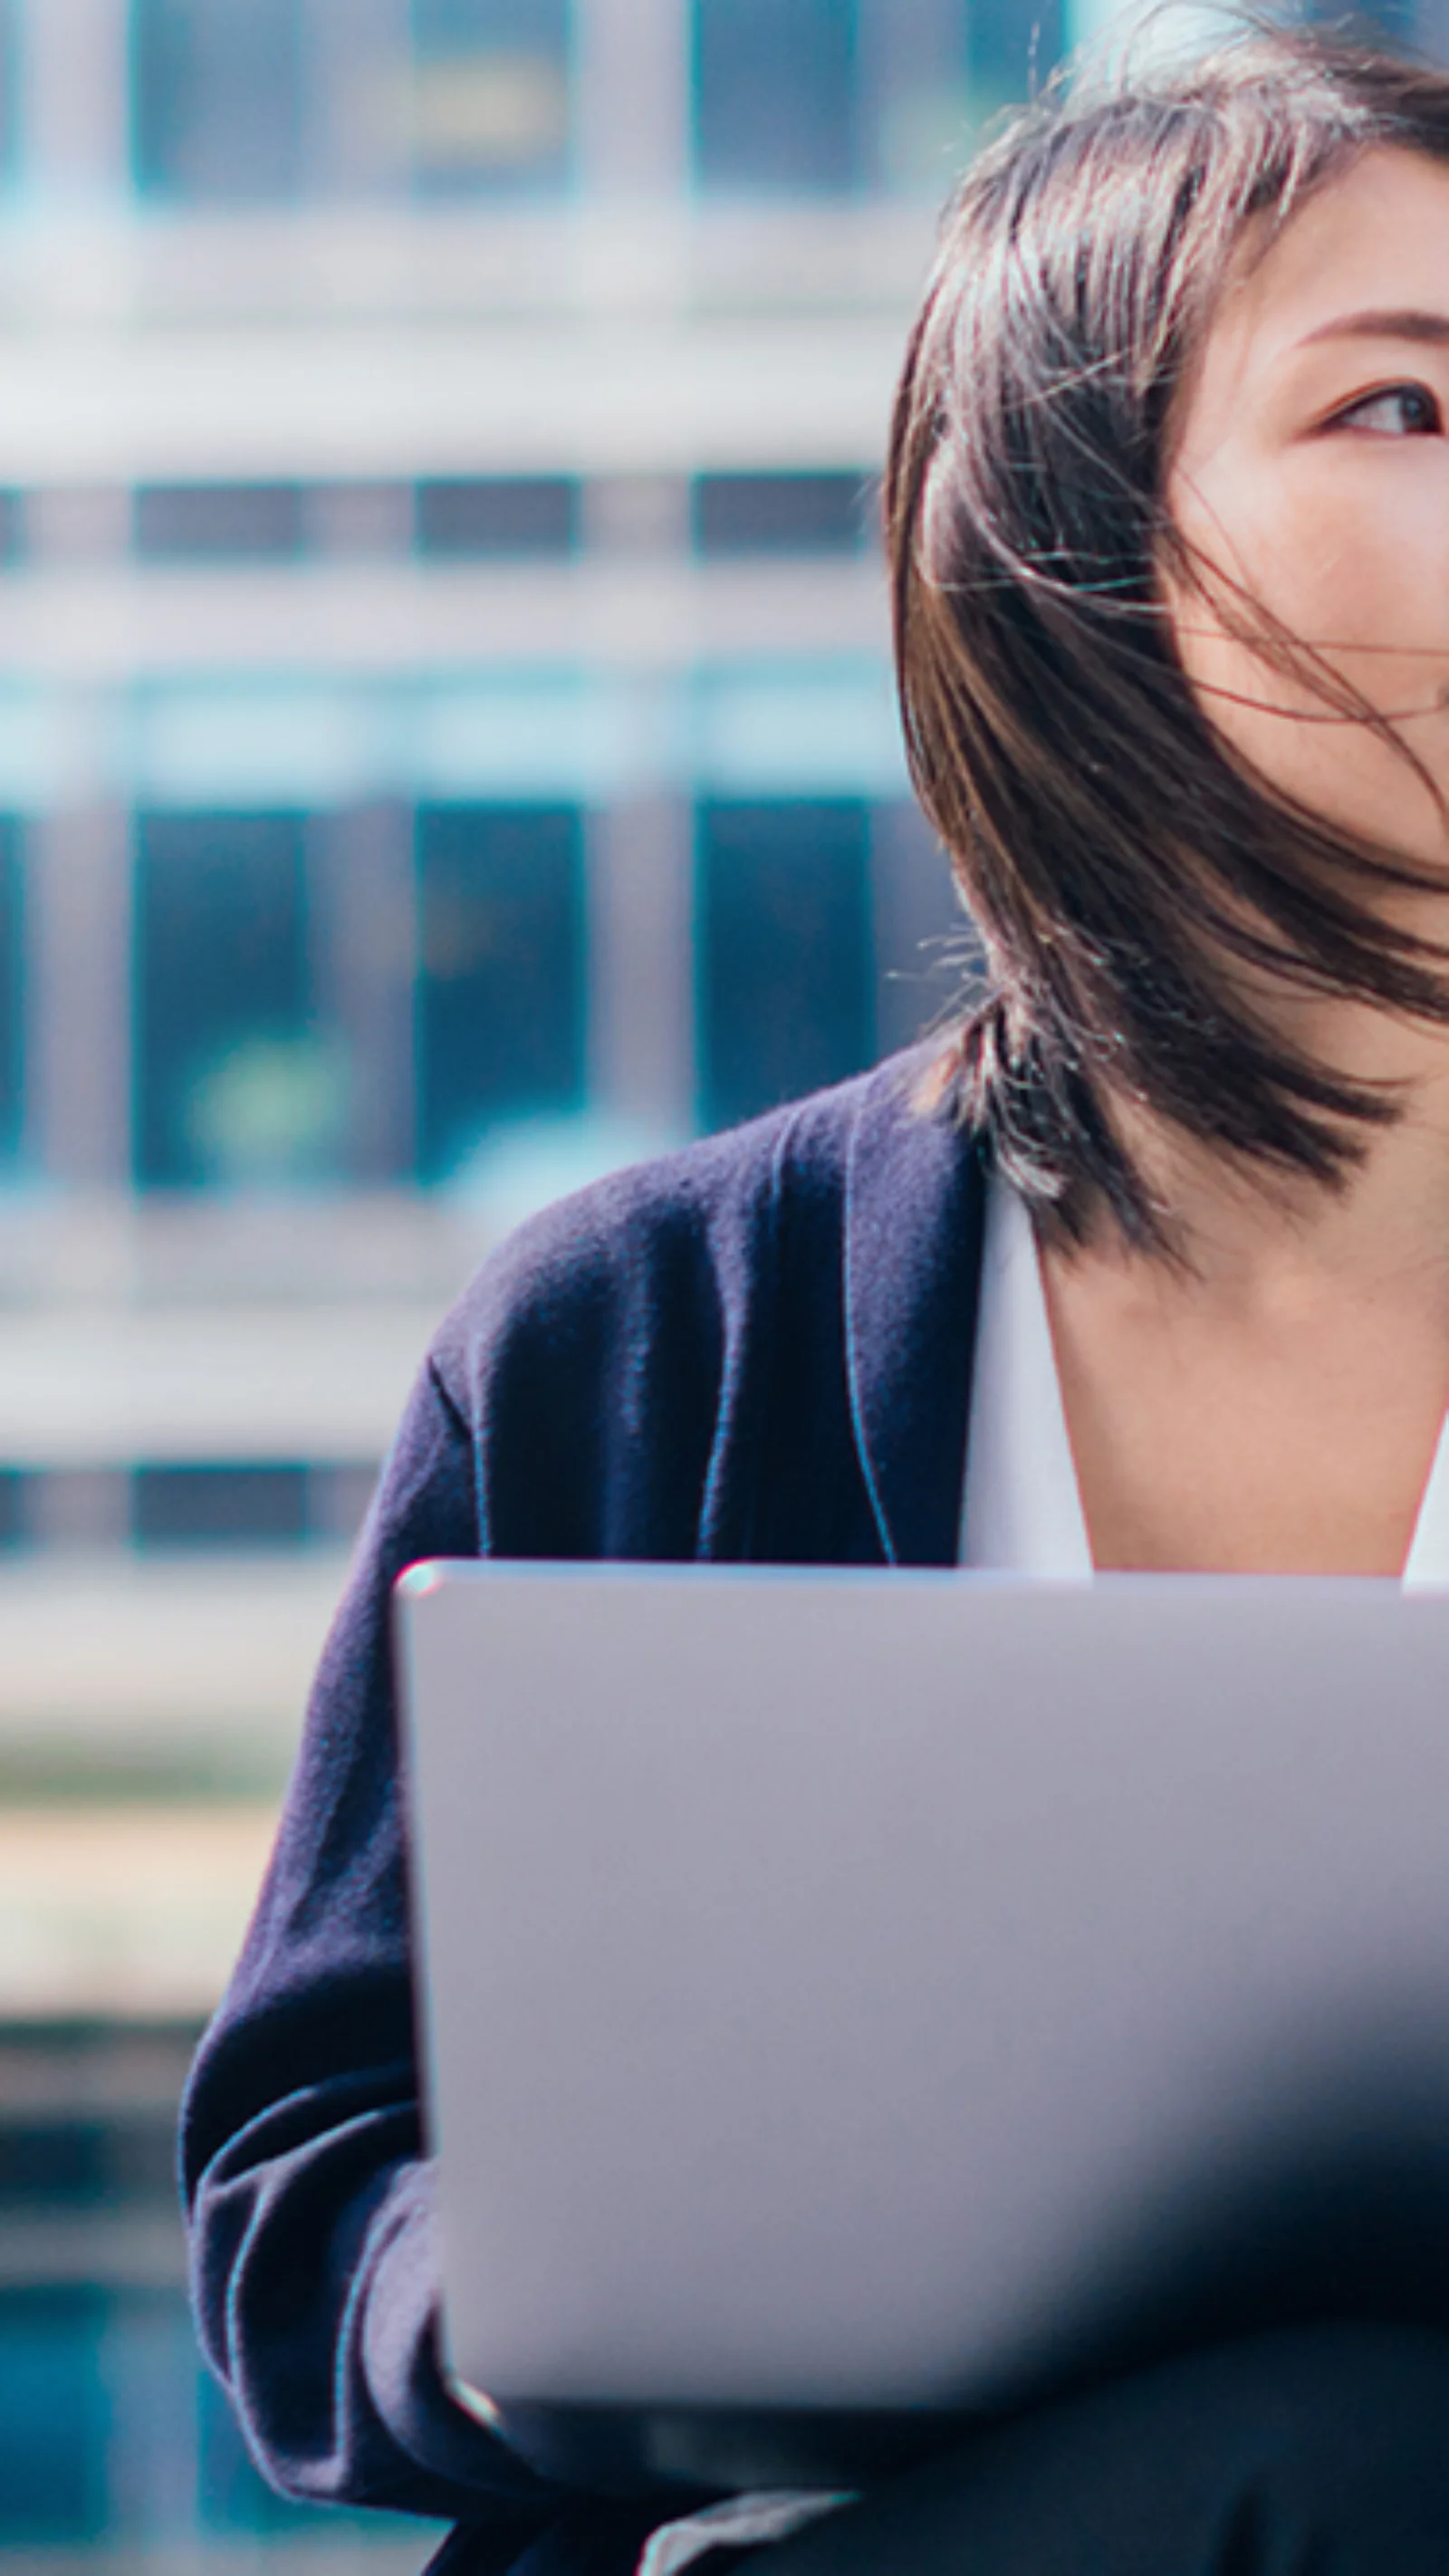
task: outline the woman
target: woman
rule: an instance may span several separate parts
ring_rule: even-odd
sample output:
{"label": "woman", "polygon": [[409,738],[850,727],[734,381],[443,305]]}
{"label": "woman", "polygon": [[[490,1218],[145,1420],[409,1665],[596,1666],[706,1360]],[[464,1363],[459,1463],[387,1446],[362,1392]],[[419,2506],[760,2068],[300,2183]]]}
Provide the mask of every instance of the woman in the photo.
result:
{"label": "woman", "polygon": [[[1390,1573],[1438,1569],[1436,1457],[1449,1371],[1449,79],[1288,34],[1246,43],[1192,72],[1044,102],[976,162],[948,220],[896,407],[887,496],[901,693],[913,772],[985,940],[986,991],[951,1041],[554,1209],[503,1250],[441,1330],[400,1431],[323,1664],[273,1867],[234,1984],[198,2061],[185,2128],[202,2327],[263,2466],[292,2491],[456,2518],[458,2561],[480,2571],[628,2571],[652,2529],[701,2501],[666,2491],[609,2500],[452,2402],[437,2372],[428,2168],[420,2149],[386,1607],[396,1571],[428,1554],[950,1564],[987,1563]],[[1023,2416],[766,2546],[768,2576],[1078,2576],[1441,2576],[1449,2563],[1449,2332],[1332,2319],[1178,2358]],[[650,2567],[734,2563],[765,2525],[721,2522],[654,2543]]]}

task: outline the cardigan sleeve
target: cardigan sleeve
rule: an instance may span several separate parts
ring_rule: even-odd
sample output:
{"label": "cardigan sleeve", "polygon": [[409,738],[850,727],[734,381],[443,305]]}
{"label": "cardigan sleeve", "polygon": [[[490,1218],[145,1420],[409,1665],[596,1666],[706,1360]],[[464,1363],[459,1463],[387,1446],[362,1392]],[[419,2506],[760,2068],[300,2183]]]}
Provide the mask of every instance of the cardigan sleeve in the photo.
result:
{"label": "cardigan sleeve", "polygon": [[590,1193],[537,1221],[491,1262],[440,1333],[406,1410],[322,1658],[269,1872],[230,1989],[198,2055],[183,2112],[182,2161],[191,2232],[194,2295],[205,2352],[229,2391],[253,2456],[272,2482],[291,2494],[528,2529],[562,2510],[568,2491],[451,2399],[438,2367],[430,2168],[422,2148],[414,2042],[406,1852],[390,1659],[391,1586],[405,1565],[431,1556],[688,1557],[701,1547],[701,1511],[718,1445],[722,1348],[713,1264],[691,1206],[637,1183]]}
{"label": "cardigan sleeve", "polygon": [[436,2366],[431,2328],[435,2297],[427,2165],[421,2160],[409,1975],[406,1872],[391,1694],[388,1619],[391,1580],[417,1557],[476,1553],[477,1519],[468,1438],[430,1363],[410,1402],[316,1677],[301,1754],[259,1904],[226,1999],[199,2053],[183,2115],[183,2170],[191,2217],[194,2290],[204,2349],[230,2393],[253,2455],[272,2481],[295,2495],[453,2515],[533,2521],[545,2500],[524,2464],[448,2398]]}
{"label": "cardigan sleeve", "polygon": [[837,1155],[811,1188],[795,1183],[796,1212],[782,1234],[782,1174],[794,1113],[784,1113],[654,1167],[615,1177],[538,1218],[491,1261],[440,1332],[406,1411],[321,1662],[271,1865],[231,1987],[200,2050],[183,2114],[182,2156],[200,2334],[258,2463],[273,2483],[298,2496],[415,2511],[497,2528],[499,2551],[602,2487],[604,2472],[552,2447],[549,2427],[509,2422],[507,2440],[453,2402],[437,2364],[431,2174],[421,2138],[410,1969],[407,1863],[390,1661],[390,1589],[407,1564],[435,1556],[879,1561],[874,1525],[857,1464],[840,1337]]}

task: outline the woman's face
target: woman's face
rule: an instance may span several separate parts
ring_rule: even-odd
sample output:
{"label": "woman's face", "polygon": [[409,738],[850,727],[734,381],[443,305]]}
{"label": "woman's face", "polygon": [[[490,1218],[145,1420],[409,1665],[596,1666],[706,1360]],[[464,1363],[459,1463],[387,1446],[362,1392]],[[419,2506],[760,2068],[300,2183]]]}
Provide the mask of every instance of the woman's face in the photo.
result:
{"label": "woman's face", "polygon": [[[1405,151],[1376,148],[1305,204],[1259,260],[1239,263],[1186,392],[1167,498],[1174,521],[1201,559],[1231,578],[1391,720],[1449,800],[1449,169]],[[1336,719],[1307,686],[1284,677],[1227,632],[1212,604],[1171,576],[1166,585],[1182,662],[1216,725],[1273,782],[1323,815],[1415,857],[1449,861],[1449,835],[1433,801],[1400,758],[1362,722]]]}

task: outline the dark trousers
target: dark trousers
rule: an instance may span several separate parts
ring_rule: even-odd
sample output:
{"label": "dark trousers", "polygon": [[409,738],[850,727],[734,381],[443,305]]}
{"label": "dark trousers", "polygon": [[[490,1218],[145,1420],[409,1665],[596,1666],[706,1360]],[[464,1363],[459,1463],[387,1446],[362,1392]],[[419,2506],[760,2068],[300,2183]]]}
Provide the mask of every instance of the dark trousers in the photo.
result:
{"label": "dark trousers", "polygon": [[[879,2487],[835,2517],[751,2557],[758,2576],[1449,2576],[1449,2335],[1392,2326],[1320,2325],[1229,2343],[1138,2373],[1034,2412]],[[722,2576],[724,2553],[701,2563],[700,2576]]]}
{"label": "dark trousers", "polygon": [[[695,2576],[1015,2576],[1449,2576],[1449,2334],[1394,2325],[1326,2324],[1255,2335],[1133,2373],[1018,2417],[871,2489],[857,2502],[785,2540],[757,2550],[718,2549],[694,2563]],[[525,2546],[461,2528],[435,2562],[438,2576],[631,2576],[651,2517],[645,2508],[583,2504]]]}

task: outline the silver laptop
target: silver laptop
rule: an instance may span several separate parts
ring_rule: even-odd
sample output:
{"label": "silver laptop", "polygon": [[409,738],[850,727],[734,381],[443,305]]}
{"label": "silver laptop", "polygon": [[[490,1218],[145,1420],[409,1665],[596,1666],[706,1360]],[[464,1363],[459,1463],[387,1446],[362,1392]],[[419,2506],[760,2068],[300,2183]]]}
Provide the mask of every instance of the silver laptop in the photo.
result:
{"label": "silver laptop", "polygon": [[[447,2351],[458,2385],[508,2406],[632,2411],[654,2424],[651,2458],[724,2475],[719,2454],[690,2450],[691,2424],[855,2428],[817,2451],[821,2475],[848,2473],[861,2430],[999,2408],[1183,2341],[1309,2314],[1449,2315],[1449,1599],[1373,1582],[1122,1577],[1061,1588],[973,1574],[455,1564],[415,1566],[399,1584],[401,1666],[410,1725],[422,2011],[440,2170]],[[742,2440],[739,2475],[802,2474],[802,2448]]]}

